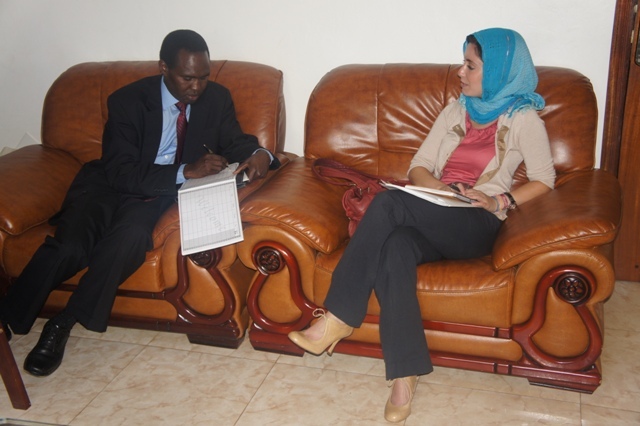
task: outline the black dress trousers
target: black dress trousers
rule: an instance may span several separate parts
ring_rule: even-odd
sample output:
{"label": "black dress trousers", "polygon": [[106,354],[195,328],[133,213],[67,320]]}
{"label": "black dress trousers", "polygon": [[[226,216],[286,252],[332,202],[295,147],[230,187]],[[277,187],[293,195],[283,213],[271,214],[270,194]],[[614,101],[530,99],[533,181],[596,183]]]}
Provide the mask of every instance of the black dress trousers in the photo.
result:
{"label": "black dress trousers", "polygon": [[152,233],[158,219],[175,201],[174,197],[145,198],[120,194],[110,188],[100,176],[95,175],[102,172],[86,164],[73,183],[61,210],[51,221],[57,226],[54,237],[47,237],[11,288],[2,305],[2,312],[15,332],[21,334],[28,333],[50,293],[62,283],[84,268],[88,268],[69,300],[66,309],[87,329],[99,332],[105,331],[118,287],[144,262],[146,251],[152,248]]}
{"label": "black dress trousers", "polygon": [[481,208],[464,208],[442,207],[398,190],[389,190],[378,194],[374,199],[348,245],[332,277],[332,283],[325,304],[328,310],[351,326],[359,327],[365,318],[368,302],[373,290],[380,304],[380,337],[388,380],[406,376],[427,374],[433,370],[424,333],[420,309],[416,293],[417,273],[416,266],[423,263],[446,259],[474,258],[489,254],[502,222],[495,215]]}

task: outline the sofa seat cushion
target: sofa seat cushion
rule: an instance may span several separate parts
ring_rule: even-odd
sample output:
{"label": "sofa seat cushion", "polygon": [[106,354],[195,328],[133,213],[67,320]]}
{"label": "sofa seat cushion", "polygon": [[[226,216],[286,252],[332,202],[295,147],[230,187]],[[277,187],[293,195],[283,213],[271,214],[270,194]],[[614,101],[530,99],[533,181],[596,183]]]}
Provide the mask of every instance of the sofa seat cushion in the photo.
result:
{"label": "sofa seat cushion", "polygon": [[423,312],[423,319],[430,320],[482,326],[501,327],[509,327],[511,323],[511,318],[515,272],[514,268],[498,271],[494,271],[489,257],[464,260],[447,260],[420,265],[417,270],[418,276],[417,288],[419,301]]}
{"label": "sofa seat cushion", "polygon": [[[489,257],[475,259],[463,260],[447,260],[420,265],[417,269],[418,278],[417,287],[418,298],[423,314],[423,320],[494,327],[509,327],[513,303],[513,287],[515,279],[515,269],[494,271]],[[314,293],[311,297],[314,303],[323,306],[331,283],[331,275],[344,251],[343,247],[328,255],[320,253],[317,257],[316,266]],[[373,293],[368,306],[368,314],[376,316],[380,315],[380,307]]]}

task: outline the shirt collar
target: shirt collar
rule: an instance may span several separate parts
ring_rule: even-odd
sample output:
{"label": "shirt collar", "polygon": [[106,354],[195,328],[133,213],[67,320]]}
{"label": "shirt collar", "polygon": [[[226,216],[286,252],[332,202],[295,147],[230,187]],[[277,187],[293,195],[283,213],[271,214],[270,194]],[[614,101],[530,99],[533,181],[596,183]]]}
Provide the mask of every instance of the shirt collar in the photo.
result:
{"label": "shirt collar", "polygon": [[161,81],[161,90],[162,106],[163,110],[165,110],[176,104],[178,101],[170,92],[167,87],[164,80],[164,76],[162,76]]}

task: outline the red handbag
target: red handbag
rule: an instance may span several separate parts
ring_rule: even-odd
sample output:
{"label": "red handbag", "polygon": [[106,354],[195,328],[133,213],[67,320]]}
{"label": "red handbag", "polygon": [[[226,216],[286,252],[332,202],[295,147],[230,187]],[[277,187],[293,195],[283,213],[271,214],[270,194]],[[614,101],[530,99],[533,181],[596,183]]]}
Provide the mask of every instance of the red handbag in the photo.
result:
{"label": "red handbag", "polygon": [[382,178],[357,171],[335,160],[321,158],[315,160],[312,167],[313,171],[318,178],[328,183],[350,187],[345,192],[342,199],[342,204],[349,221],[348,229],[350,237],[352,236],[371,202],[376,194],[387,189],[380,184],[381,179],[392,183],[404,185],[409,182],[400,182],[394,179]]}

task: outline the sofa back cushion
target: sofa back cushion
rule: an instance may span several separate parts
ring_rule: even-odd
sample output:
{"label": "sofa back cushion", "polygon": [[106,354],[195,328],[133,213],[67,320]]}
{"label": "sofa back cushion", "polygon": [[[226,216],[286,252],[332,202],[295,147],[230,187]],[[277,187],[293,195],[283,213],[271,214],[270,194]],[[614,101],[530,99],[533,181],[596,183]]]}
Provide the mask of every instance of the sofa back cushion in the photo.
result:
{"label": "sofa back cushion", "polygon": [[[305,156],[312,159],[327,157],[335,159],[365,172],[381,176],[404,178],[412,157],[429,132],[435,120],[444,107],[459,97],[460,87],[457,71],[460,65],[438,64],[385,64],[381,65],[347,65],[334,69],[324,76],[314,89],[308,104],[305,127]],[[579,170],[589,170],[594,168],[597,119],[597,107],[594,92],[588,79],[576,71],[552,67],[537,67],[539,78],[538,92],[545,98],[546,106],[540,113],[549,134],[554,162],[558,174]],[[523,165],[516,175],[516,182],[526,180]]]}
{"label": "sofa back cushion", "polygon": [[[108,96],[120,87],[147,76],[159,74],[158,61],[117,61],[113,62],[94,62],[75,65],[60,75],[50,88],[44,102],[42,122],[42,141],[43,145],[67,151],[82,163],[101,157],[102,134],[108,113],[106,103]],[[282,72],[269,66],[255,63],[223,60],[211,62],[211,80],[220,83],[231,91],[238,119],[244,132],[257,136],[261,145],[275,152],[282,152],[284,148],[285,124],[285,114]]]}

